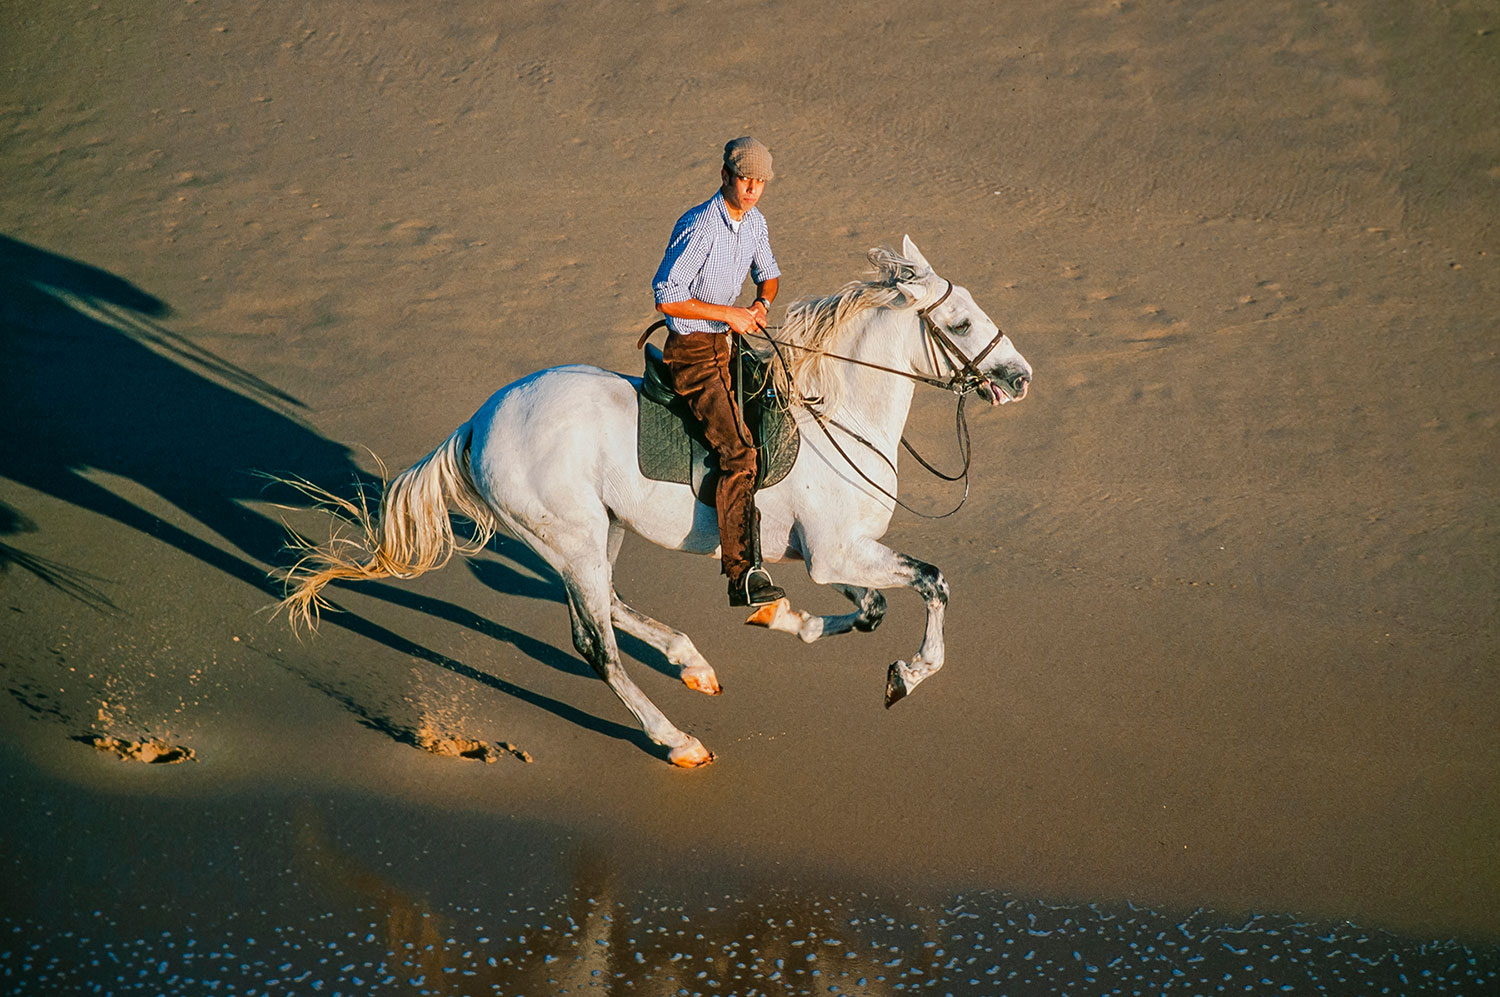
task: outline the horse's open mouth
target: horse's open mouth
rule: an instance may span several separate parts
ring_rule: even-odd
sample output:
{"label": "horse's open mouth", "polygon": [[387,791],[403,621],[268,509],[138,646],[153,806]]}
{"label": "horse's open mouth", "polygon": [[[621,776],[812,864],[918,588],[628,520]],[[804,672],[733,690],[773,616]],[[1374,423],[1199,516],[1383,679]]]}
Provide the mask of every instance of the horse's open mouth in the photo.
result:
{"label": "horse's open mouth", "polygon": [[1008,386],[987,378],[986,380],[974,389],[975,394],[988,400],[992,408],[1019,399]]}
{"label": "horse's open mouth", "polygon": [[1027,395],[1030,382],[1030,374],[1017,372],[1013,377],[986,375],[983,381],[973,389],[976,394],[987,399],[992,407],[1024,399]]}

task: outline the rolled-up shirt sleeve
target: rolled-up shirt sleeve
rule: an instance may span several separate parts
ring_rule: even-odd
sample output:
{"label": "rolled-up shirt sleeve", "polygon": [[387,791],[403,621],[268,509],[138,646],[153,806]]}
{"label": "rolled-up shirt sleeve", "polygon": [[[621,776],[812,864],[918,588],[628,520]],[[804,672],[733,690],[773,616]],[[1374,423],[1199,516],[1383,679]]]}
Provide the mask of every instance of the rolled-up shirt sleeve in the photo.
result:
{"label": "rolled-up shirt sleeve", "polygon": [[694,297],[692,285],[707,261],[711,240],[700,227],[685,223],[686,217],[675,227],[660,265],[653,279],[654,302],[660,304],[684,301]]}

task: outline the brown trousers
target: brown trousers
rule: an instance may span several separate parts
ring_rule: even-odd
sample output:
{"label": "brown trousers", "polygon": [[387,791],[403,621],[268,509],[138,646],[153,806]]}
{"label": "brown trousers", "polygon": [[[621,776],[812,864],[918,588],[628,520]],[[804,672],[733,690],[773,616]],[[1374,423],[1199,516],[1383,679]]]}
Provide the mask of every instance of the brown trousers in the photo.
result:
{"label": "brown trousers", "polygon": [[754,485],[757,472],[757,456],[752,437],[735,403],[729,365],[735,348],[730,334],[699,333],[679,334],[670,332],[662,352],[676,391],[685,400],[717,458],[718,475],[715,487],[715,499],[721,545],[721,571],[732,579],[738,578],[750,567]]}

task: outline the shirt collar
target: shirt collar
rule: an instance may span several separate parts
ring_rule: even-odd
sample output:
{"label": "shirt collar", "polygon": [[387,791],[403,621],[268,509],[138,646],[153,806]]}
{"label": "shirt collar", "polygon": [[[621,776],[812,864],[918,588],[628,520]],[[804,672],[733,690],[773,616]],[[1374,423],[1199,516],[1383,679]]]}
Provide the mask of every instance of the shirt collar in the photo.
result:
{"label": "shirt collar", "polygon": [[723,222],[732,231],[736,231],[736,224],[743,225],[749,218],[752,212],[756,211],[756,208],[751,208],[742,215],[739,223],[734,222],[728,213],[727,203],[721,190],[714,195],[714,201]]}

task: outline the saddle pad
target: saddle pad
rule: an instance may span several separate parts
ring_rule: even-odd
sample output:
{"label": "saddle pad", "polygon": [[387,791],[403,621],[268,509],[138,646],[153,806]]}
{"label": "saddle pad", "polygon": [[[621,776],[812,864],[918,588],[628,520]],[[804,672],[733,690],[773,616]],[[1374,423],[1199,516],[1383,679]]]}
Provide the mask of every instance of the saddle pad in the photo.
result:
{"label": "saddle pad", "polygon": [[789,473],[797,458],[800,448],[800,432],[790,411],[778,406],[767,405],[759,407],[759,417],[752,426],[759,448],[759,473],[756,488],[766,488],[778,483]]}
{"label": "saddle pad", "polygon": [[700,455],[705,452],[703,445],[689,437],[682,416],[672,408],[645,396],[638,391],[638,464],[641,475],[652,480],[679,483],[689,483],[696,450]]}
{"label": "saddle pad", "polygon": [[[697,432],[689,430],[685,407],[665,405],[642,394],[637,383],[638,415],[638,466],[643,476],[652,480],[691,485],[704,504],[713,505],[712,488],[705,487],[709,482],[709,450]],[[791,414],[774,406],[763,406],[750,413],[751,429],[759,444],[759,472],[756,488],[770,487],[783,479],[794,465],[800,446],[800,435]]]}

